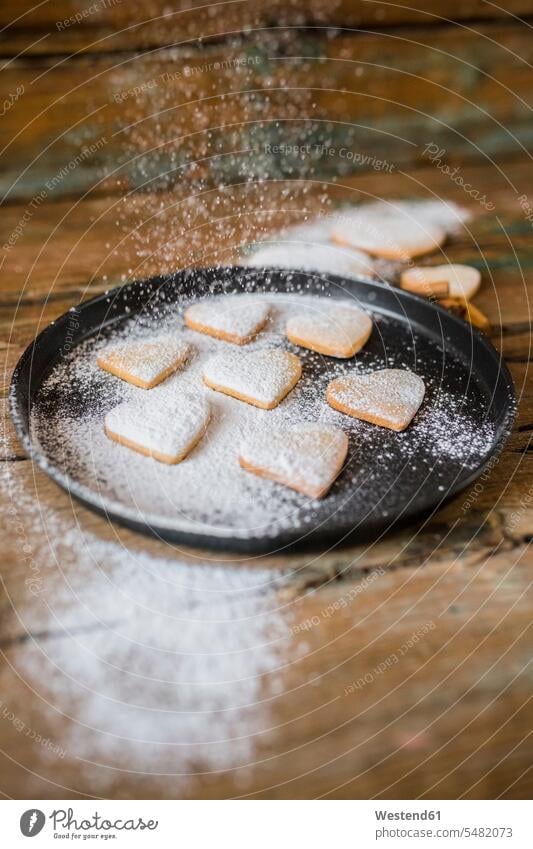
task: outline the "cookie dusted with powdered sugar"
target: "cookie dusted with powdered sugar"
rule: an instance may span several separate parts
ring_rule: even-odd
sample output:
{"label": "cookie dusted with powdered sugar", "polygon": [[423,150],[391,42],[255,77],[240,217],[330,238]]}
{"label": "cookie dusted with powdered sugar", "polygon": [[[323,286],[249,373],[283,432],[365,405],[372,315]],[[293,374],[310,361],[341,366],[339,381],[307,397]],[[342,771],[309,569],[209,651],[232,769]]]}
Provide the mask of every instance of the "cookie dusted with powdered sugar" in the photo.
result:
{"label": "cookie dusted with powdered sugar", "polygon": [[355,418],[397,431],[402,431],[406,429],[416,414],[424,398],[425,386],[422,379],[409,370],[397,369],[384,369],[369,374],[361,375],[346,375],[331,381],[327,389],[326,397],[329,404],[335,409]]}
{"label": "cookie dusted with powdered sugar", "polygon": [[287,338],[294,344],[301,346],[325,355],[340,358],[349,358],[353,356],[365,345],[369,338],[372,330],[372,321],[366,312],[354,306],[349,305],[343,306],[332,306],[325,309],[308,310],[299,315],[292,316],[288,321],[286,327]]}
{"label": "cookie dusted with powdered sugar", "polygon": [[210,409],[207,400],[200,394],[188,392],[178,393],[162,392],[156,396],[152,395],[145,398],[123,402],[105,415],[105,432],[108,437],[123,446],[167,464],[180,463],[200,440],[206,431],[210,416]]}
{"label": "cookie dusted with powdered sugar", "polygon": [[393,260],[406,261],[410,258],[432,252],[442,245],[446,238],[446,232],[437,224],[429,220],[420,220],[414,217],[403,216],[393,210],[389,212],[382,208],[378,210],[368,209],[357,210],[341,217],[334,225],[331,231],[331,239],[338,244],[366,251],[373,256]]}
{"label": "cookie dusted with powdered sugar", "polygon": [[322,274],[335,274],[349,276],[374,276],[375,271],[373,261],[367,254],[353,249],[325,243],[305,243],[288,241],[284,243],[260,245],[254,253],[246,259],[244,264],[254,267],[272,267],[294,269]]}
{"label": "cookie dusted with powdered sugar", "polygon": [[251,438],[240,447],[239,462],[241,467],[254,474],[275,481],[310,497],[317,499],[325,496],[342,469],[348,450],[348,438],[344,432],[337,428],[310,423],[283,429],[275,429]]}
{"label": "cookie dusted with powdered sugar", "polygon": [[295,355],[279,349],[268,349],[259,351],[243,352],[229,351],[211,358],[204,367],[203,380],[210,388],[264,409],[274,409],[294,387],[300,378],[302,371],[300,359]]}
{"label": "cookie dusted with powdered sugar", "polygon": [[236,297],[229,296],[225,298],[210,299],[190,306],[185,312],[184,319],[187,326],[196,331],[229,342],[239,345],[249,344],[264,327],[268,320],[270,310],[269,305],[261,301],[240,296]]}
{"label": "cookie dusted with powdered sugar", "polygon": [[481,275],[478,269],[471,266],[450,263],[437,266],[423,266],[413,267],[402,272],[401,277],[401,287],[426,296],[431,295],[438,298],[447,297],[462,297],[468,300],[476,294],[481,284]]}
{"label": "cookie dusted with powdered sugar", "polygon": [[173,373],[185,364],[192,351],[192,346],[178,334],[168,334],[133,342],[126,342],[109,346],[101,351],[97,357],[97,363],[102,369],[127,382],[144,389],[151,389],[164,381]]}

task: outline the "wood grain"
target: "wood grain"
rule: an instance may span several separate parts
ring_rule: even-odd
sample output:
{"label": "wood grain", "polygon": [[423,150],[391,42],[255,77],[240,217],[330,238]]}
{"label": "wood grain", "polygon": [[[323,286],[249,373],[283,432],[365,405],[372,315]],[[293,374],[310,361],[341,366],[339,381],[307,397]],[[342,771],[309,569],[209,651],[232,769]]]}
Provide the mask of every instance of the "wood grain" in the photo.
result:
{"label": "wood grain", "polygon": [[[229,698],[219,721],[231,721],[229,735],[252,735],[244,753],[235,742],[202,747],[192,761],[180,751],[167,778],[128,769],[129,759],[139,757],[133,743],[118,745],[110,759],[105,753],[105,717],[87,734],[79,725],[97,697],[83,689],[84,667],[72,694],[50,663],[61,663],[65,648],[94,640],[121,645],[120,631],[128,626],[111,610],[103,615],[93,608],[89,565],[104,544],[110,546],[98,568],[107,581],[120,581],[124,561],[132,571],[141,556],[150,556],[151,569],[162,575],[169,557],[195,571],[211,560],[207,554],[174,550],[114,526],[76,505],[26,459],[9,424],[3,438],[3,466],[9,480],[3,524],[7,545],[1,606],[3,651],[7,660],[0,732],[2,790],[12,796],[63,797],[108,796],[259,797],[456,797],[527,797],[530,792],[530,687],[525,671],[529,660],[531,537],[533,533],[532,463],[533,403],[530,374],[530,334],[526,310],[532,241],[509,183],[529,191],[530,168],[515,162],[504,177],[480,166],[465,173],[488,189],[504,227],[475,209],[469,232],[445,246],[450,258],[483,262],[484,284],[477,300],[495,323],[494,341],[506,353],[521,401],[516,430],[499,462],[480,481],[419,527],[400,530],[374,545],[316,554],[257,559],[247,567],[271,575],[266,628],[285,629],[272,670],[260,674],[253,704],[244,711]],[[3,339],[4,395],[13,364],[35,332],[74,303],[109,283],[93,273],[103,254],[102,241],[109,236],[114,196],[76,203],[47,203],[35,214],[9,259],[9,274],[3,277],[0,318]],[[332,204],[361,195],[371,187],[387,197],[403,196],[414,185],[460,201],[459,192],[436,169],[406,174],[359,178],[329,189]],[[278,224],[288,209],[317,211],[317,197],[293,182],[290,195],[282,192],[286,184],[269,185],[272,213],[261,215],[261,233]],[[222,235],[227,222],[220,194],[214,194],[194,250]],[[131,259],[123,244],[107,272],[117,275]],[[36,263],[43,236],[65,221]],[[88,238],[86,224],[101,215],[102,224]],[[229,553],[222,567],[233,571],[238,565]],[[77,595],[58,605],[71,583]],[[65,255],[81,236],[79,249],[64,263]],[[248,187],[247,202],[256,207],[255,188]],[[21,208],[10,207],[6,213],[16,220]],[[148,759],[160,756],[148,746]],[[123,700],[131,699],[124,681]]]}
{"label": "wood grain", "polygon": [[[485,40],[493,36],[518,56],[528,57],[531,46],[519,24],[476,24],[477,33],[430,24],[427,13],[447,14],[446,4],[436,1],[417,5],[343,3],[326,8],[308,4],[306,21],[383,27],[379,36],[368,32],[325,39],[315,33],[263,41],[261,91],[284,51],[315,50],[313,58],[291,65],[291,84],[314,81],[317,115],[363,123],[410,137],[419,146],[403,160],[393,139],[382,146],[395,168],[340,176],[335,168],[296,180],[274,156],[268,182],[248,182],[242,174],[202,167],[147,192],[130,166],[122,168],[120,185],[99,171],[123,160],[109,128],[121,134],[131,101],[109,103],[116,86],[133,86],[185,59],[183,54],[106,56],[107,49],[169,43],[177,31],[148,24],[127,35],[113,32],[117,21],[126,26],[133,6],[118,3],[104,15],[46,38],[4,70],[3,94],[23,79],[25,93],[2,118],[3,143],[11,142],[5,162],[11,182],[50,143],[48,150],[19,182],[1,216],[0,340],[1,363],[0,526],[3,543],[0,596],[0,791],[13,798],[458,798],[531,798],[531,585],[533,522],[533,399],[530,308],[533,238],[522,197],[533,198],[531,161],[507,135],[529,138],[518,96],[530,104],[530,75]],[[177,548],[113,525],[74,502],[34,466],[19,444],[6,410],[12,368],[35,334],[70,307],[125,280],[189,265],[236,259],[249,244],[307,216],[375,198],[446,198],[470,209],[470,225],[427,262],[469,262],[480,268],[484,282],[475,302],[492,321],[492,340],[509,364],[520,400],[516,427],[500,459],[477,483],[425,521],[399,530],[369,546],[252,559]],[[418,160],[429,122],[444,117],[468,137],[444,130],[450,157],[459,156],[463,179],[484,193],[494,209],[489,212],[434,163]],[[72,14],[80,6],[61,2],[42,5],[29,22],[23,16],[1,43],[5,56],[55,28],[55,16]],[[182,119],[187,132],[221,122],[226,139],[249,140],[241,125],[233,138],[227,124],[246,115],[248,93]],[[34,205],[31,200],[86,142],[104,133],[111,140]],[[436,61],[431,41],[491,72],[515,92],[513,96],[477,72],[462,77],[456,60]],[[128,133],[128,151],[145,151],[157,135],[157,121]],[[262,95],[257,108],[265,123],[255,142],[275,139],[269,126],[280,101]],[[495,6],[475,2],[454,5],[456,16],[493,17]],[[191,77],[191,92],[221,94],[211,70]],[[407,110],[377,105],[383,94],[434,116],[421,122]],[[339,60],[369,61],[361,87]],[[76,48],[102,54],[57,64],[55,53]],[[288,102],[296,117],[312,113],[308,96]],[[28,4],[3,3],[2,21],[23,14]],[[375,133],[358,128],[357,150],[375,143]],[[255,4],[254,21],[272,23],[266,5]],[[181,107],[192,96],[173,86],[169,98]],[[202,56],[227,58],[229,48],[211,45]],[[455,92],[435,103],[435,85],[450,85]],[[506,10],[527,15],[530,4],[515,1]],[[458,92],[489,112],[461,107]],[[404,76],[412,68],[420,77],[413,92]],[[161,3],[136,4],[155,16]],[[89,113],[103,103],[103,122]],[[474,141],[484,149],[467,162]],[[256,83],[248,73],[240,81],[243,88]],[[386,74],[376,63],[404,70]],[[296,8],[286,5],[287,22]]]}
{"label": "wood grain", "polygon": [[[6,575],[2,612],[4,653],[10,666],[3,675],[5,702],[24,729],[32,728],[61,748],[44,756],[35,742],[6,719],[0,724],[3,791],[15,796],[64,797],[103,795],[112,796],[308,798],[322,795],[339,798],[456,798],[527,797],[532,788],[528,777],[531,692],[527,672],[531,634],[530,549],[522,542],[480,547],[446,545],[445,554],[434,539],[435,553],[422,560],[414,540],[397,562],[394,556],[406,538],[394,537],[387,541],[383,562],[370,555],[346,572],[347,563],[356,564],[357,549],[312,560],[297,558],[255,563],[257,570],[266,565],[280,584],[286,571],[299,570],[300,577],[275,591],[270,600],[277,629],[286,629],[278,637],[275,669],[263,676],[255,703],[242,713],[233,703],[224,705],[234,719],[234,736],[256,727],[250,755],[244,754],[221,772],[212,763],[224,756],[220,746],[209,747],[180,775],[187,763],[178,750],[170,776],[145,775],[138,765],[125,771],[124,752],[115,745],[116,757],[105,749],[104,722],[89,732],[78,724],[84,713],[65,716],[56,709],[71,703],[67,690],[47,696],[47,675],[55,675],[49,664],[62,655],[61,643],[78,651],[91,633],[118,641],[122,626],[119,610],[107,620],[92,609],[92,588],[86,574],[80,583],[79,560],[63,559],[59,570],[48,564],[43,591],[35,599],[24,584],[29,572],[19,560]],[[150,550],[156,575],[162,567],[157,555],[174,556],[182,564],[184,557],[119,529],[112,533],[106,523],[71,504],[37,475],[44,524],[53,530],[58,511],[79,521],[84,533],[119,540],[131,553],[131,576],[139,578],[134,562],[141,550]],[[42,536],[32,555],[40,563],[50,562],[50,548]],[[116,581],[115,566],[109,561],[97,567],[103,581]],[[76,749],[78,739],[95,747],[89,763]],[[71,581],[75,589],[66,612],[58,601]],[[34,666],[42,655],[40,680]],[[190,569],[202,568],[189,558]],[[82,699],[94,698],[80,689]],[[28,476],[29,491],[36,486]]]}
{"label": "wood grain", "polygon": [[438,0],[413,0],[408,4],[354,0],[338,0],[325,4],[320,0],[310,0],[304,4],[296,0],[248,0],[208,5],[197,0],[173,3],[171,8],[162,0],[139,0],[134,4],[118,0],[108,0],[104,3],[88,3],[82,6],[74,0],[52,0],[36,5],[29,0],[5,0],[0,9],[0,52],[7,56],[15,56],[22,50],[32,55],[61,54],[77,51],[102,52],[167,45],[200,38],[220,40],[228,34],[272,27],[332,27],[336,29],[345,27],[380,30],[387,28],[416,24],[436,27],[452,20],[471,23],[498,18],[507,23],[519,16],[529,17],[532,13],[531,0],[508,0],[505,7],[486,3],[480,0],[451,4]]}
{"label": "wood grain", "polygon": [[92,192],[121,194],[129,188],[168,190],[185,179],[189,185],[215,185],[240,180],[244,174],[268,179],[342,177],[362,172],[391,172],[428,163],[431,150],[445,166],[523,156],[531,140],[531,89],[526,69],[533,61],[533,50],[529,30],[518,22],[506,26],[490,23],[464,29],[423,27],[391,32],[338,35],[333,39],[315,31],[287,31],[248,37],[227,45],[75,57],[67,62],[54,56],[36,61],[25,55],[7,64],[0,76],[0,102],[6,103],[1,126],[4,168],[0,189],[3,199],[57,198]]}

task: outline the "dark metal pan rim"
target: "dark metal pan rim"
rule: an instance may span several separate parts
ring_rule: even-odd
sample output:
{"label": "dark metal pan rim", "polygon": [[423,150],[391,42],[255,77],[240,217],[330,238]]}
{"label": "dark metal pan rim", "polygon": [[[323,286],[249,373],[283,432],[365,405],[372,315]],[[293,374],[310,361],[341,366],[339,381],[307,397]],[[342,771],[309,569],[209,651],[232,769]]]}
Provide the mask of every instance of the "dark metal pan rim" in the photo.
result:
{"label": "dark metal pan rim", "polygon": [[[91,488],[73,479],[56,467],[31,439],[29,424],[30,410],[37,390],[47,372],[43,372],[36,386],[31,386],[32,366],[46,351],[50,360],[48,372],[62,356],[57,350],[56,340],[60,339],[73,314],[72,309],[47,326],[24,351],[14,371],[9,392],[9,408],[19,440],[31,459],[61,487],[90,509],[133,529],[183,545],[218,550],[231,550],[251,554],[271,553],[294,546],[322,548],[348,541],[367,541],[383,530],[379,522],[366,521],[363,527],[351,526],[311,529],[304,537],[301,531],[281,531],[274,536],[253,534],[233,528],[178,529],[168,520],[139,514],[119,502],[97,496]],[[423,327],[427,335],[462,341],[457,347],[467,362],[475,349],[483,354],[492,369],[493,382],[504,401],[497,420],[497,428],[491,451],[481,463],[425,508],[409,508],[396,517],[391,526],[406,524],[433,512],[473,484],[500,452],[512,429],[516,410],[515,393],[512,378],[504,361],[484,335],[438,305],[409,292],[365,278],[345,278],[335,275],[315,276],[328,284],[334,297],[339,297],[338,292],[349,293],[353,289],[378,295],[384,290],[389,292],[396,303],[402,305],[403,319],[410,311],[415,313],[414,327]],[[167,284],[178,283],[196,272],[189,270],[171,275],[137,281],[96,296],[76,308],[77,315],[90,315],[104,305],[111,307],[120,297],[124,304],[130,294],[144,290],[152,296]],[[224,273],[238,285],[241,280],[262,282],[261,277],[266,275],[270,282],[299,274],[294,269],[264,268],[235,267],[195,269],[198,274],[210,278]],[[74,337],[76,345],[105,327],[123,320],[126,316],[117,309],[107,320],[87,327]],[[399,317],[400,311],[380,305],[379,313]],[[440,334],[432,331],[436,324],[441,330]],[[282,292],[282,287],[266,290]],[[321,297],[327,297],[329,292],[320,292]],[[55,356],[49,353],[53,343]],[[372,309],[370,296],[367,305]],[[308,294],[303,285],[302,294]]]}

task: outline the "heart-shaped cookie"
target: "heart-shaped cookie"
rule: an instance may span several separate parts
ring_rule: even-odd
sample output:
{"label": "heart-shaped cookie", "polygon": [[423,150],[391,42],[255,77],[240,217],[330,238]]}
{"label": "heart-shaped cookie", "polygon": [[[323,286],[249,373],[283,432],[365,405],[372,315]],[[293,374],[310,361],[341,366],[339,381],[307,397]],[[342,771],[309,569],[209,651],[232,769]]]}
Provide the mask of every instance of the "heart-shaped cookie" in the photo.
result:
{"label": "heart-shaped cookie", "polygon": [[324,274],[335,274],[349,276],[357,276],[364,275],[373,277],[375,272],[373,260],[366,254],[356,250],[320,242],[316,243],[310,242],[290,241],[288,232],[286,242],[275,244],[270,243],[265,246],[260,246],[257,251],[247,258],[243,264],[254,267],[278,267],[296,269]]}
{"label": "heart-shaped cookie", "polygon": [[313,498],[321,498],[327,493],[342,469],[348,449],[348,437],[340,429],[311,423],[298,425],[287,429],[271,430],[257,434],[249,440],[241,447],[239,458],[241,467],[259,476],[273,480]]}
{"label": "heart-shaped cookie", "polygon": [[203,396],[197,393],[186,392],[175,394],[162,389],[142,398],[124,402],[107,413],[105,417],[105,432],[108,437],[122,445],[167,464],[175,464],[183,460],[205,433],[209,421],[210,413],[209,404]]}
{"label": "heart-shaped cookie", "polygon": [[481,275],[478,269],[471,266],[451,263],[437,266],[425,267],[413,267],[401,273],[401,287],[425,295],[433,295],[439,298],[448,296],[453,297],[462,297],[468,300],[475,295],[481,285]]}
{"label": "heart-shaped cookie", "polygon": [[288,321],[286,327],[287,338],[294,344],[313,350],[325,355],[340,358],[348,358],[354,356],[363,346],[367,342],[372,330],[372,321],[366,312],[354,306],[348,305],[340,306],[333,305],[325,311],[323,307],[313,312],[309,310],[299,315],[292,316]]}
{"label": "heart-shaped cookie", "polygon": [[242,296],[226,296],[226,297],[210,299],[194,304],[187,309],[184,315],[185,324],[192,329],[219,339],[241,345],[249,343],[266,324],[270,312],[268,304],[254,298]]}
{"label": "heart-shaped cookie", "polygon": [[330,406],[350,416],[396,431],[402,431],[409,425],[421,405],[425,392],[425,386],[422,379],[409,370],[397,369],[384,369],[369,374],[361,375],[348,375],[335,379],[328,385],[326,398]]}
{"label": "heart-shaped cookie", "polygon": [[167,333],[153,338],[127,342],[106,348],[98,354],[97,363],[104,370],[138,387],[145,389],[151,389],[165,380],[184,363],[190,354],[192,346],[178,334]]}
{"label": "heart-shaped cookie", "polygon": [[274,409],[296,384],[301,376],[302,370],[299,358],[293,354],[277,349],[266,349],[266,350],[246,352],[229,351],[211,358],[205,365],[203,375],[204,381],[210,388],[264,409]]}
{"label": "heart-shaped cookie", "polygon": [[431,220],[423,220],[394,209],[389,210],[383,205],[376,207],[372,206],[339,217],[331,232],[332,241],[338,244],[363,250],[374,256],[395,260],[406,261],[410,258],[434,251],[445,241],[446,235],[445,231]]}

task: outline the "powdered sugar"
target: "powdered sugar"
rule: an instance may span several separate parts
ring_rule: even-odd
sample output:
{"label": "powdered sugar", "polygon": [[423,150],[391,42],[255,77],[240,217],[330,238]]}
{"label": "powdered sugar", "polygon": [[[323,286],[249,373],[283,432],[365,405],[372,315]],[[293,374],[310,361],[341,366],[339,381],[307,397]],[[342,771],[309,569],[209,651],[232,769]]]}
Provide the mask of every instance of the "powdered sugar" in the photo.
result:
{"label": "powdered sugar", "polygon": [[[22,714],[27,723],[60,745],[64,755],[61,772],[63,782],[73,776],[65,789],[76,793],[81,768],[84,793],[105,797],[124,790],[124,780],[149,774],[163,797],[191,789],[195,773],[235,769],[246,788],[246,768],[256,755],[258,739],[264,740],[270,725],[269,700],[278,683],[277,669],[286,662],[284,648],[288,627],[279,605],[279,591],[289,578],[279,570],[235,563],[213,564],[198,557],[189,559],[170,547],[157,554],[145,551],[141,538],[111,542],[90,531],[66,498],[53,501],[20,474],[22,464],[0,463],[0,488],[11,507],[11,516],[3,515],[2,523],[15,523],[20,541],[20,566],[15,570],[18,587],[12,598],[17,614],[5,612],[4,638],[13,632],[31,635],[28,640],[5,650],[18,675],[40,702],[38,726],[34,716]],[[27,794],[36,797],[42,790],[41,775],[57,781],[53,754],[31,743],[35,775],[26,775]],[[0,688],[8,704],[13,673],[5,662],[0,673]]]}
{"label": "powdered sugar", "polygon": [[411,242],[415,233],[424,243],[428,240],[434,243],[436,238],[441,239],[443,235],[450,236],[459,233],[470,217],[470,213],[453,202],[447,202],[439,199],[432,201],[401,201],[397,200],[379,201],[353,206],[345,206],[330,215],[327,220],[332,230],[349,228],[355,225],[363,233],[367,233],[369,238],[378,239],[379,235],[386,236],[388,228],[400,237],[400,241],[404,238]]}
{"label": "powdered sugar", "polygon": [[376,424],[380,423],[395,430],[403,430],[410,422],[418,410],[424,398],[425,388],[423,380],[409,370],[391,369],[383,369],[364,375],[346,375],[333,381],[328,387],[327,393],[328,401],[336,408],[348,414]]}
{"label": "powdered sugar", "polygon": [[319,304],[313,311],[306,309],[299,315],[295,315],[288,320],[286,330],[288,338],[294,343],[328,355],[342,358],[351,357],[358,351],[367,340],[372,330],[372,323],[368,314],[363,310],[354,307],[342,306],[331,306],[326,309],[323,304]]}
{"label": "powdered sugar", "polygon": [[356,250],[323,243],[303,242],[290,241],[295,237],[295,233],[288,233],[288,240],[280,243],[270,243],[257,249],[247,260],[246,264],[253,267],[281,267],[336,274],[344,276],[373,276],[374,272],[373,262],[367,254]]}
{"label": "powdered sugar", "polygon": [[309,423],[284,429],[273,430],[248,440],[241,446],[240,455],[241,464],[248,469],[282,483],[315,498],[321,497],[326,493],[337,476],[345,459],[348,447],[348,438],[340,429]]}
{"label": "powdered sugar", "polygon": [[209,299],[190,306],[185,315],[185,319],[189,326],[215,336],[242,344],[250,341],[264,325],[268,318],[269,310],[268,304],[257,299],[244,297],[237,298],[230,298],[224,301]]}
{"label": "powdered sugar", "polygon": [[[142,397],[146,393],[105,373],[95,366],[95,353],[109,341],[92,339],[79,346],[46,380],[32,415],[32,437],[37,446],[83,491],[83,496],[129,519],[183,532],[246,539],[251,537],[274,538],[285,529],[295,530],[302,536],[334,514],[336,518],[362,516],[373,510],[389,514],[405,503],[406,491],[421,499],[434,498],[435,488],[447,489],[464,468],[471,469],[491,450],[494,431],[486,396],[459,361],[401,321],[374,313],[375,332],[355,359],[345,363],[288,345],[284,332],[287,320],[307,309],[318,309],[321,300],[300,294],[263,294],[255,296],[270,303],[272,318],[267,327],[244,352],[208,336],[184,330],[185,339],[196,341],[197,353],[186,369],[172,376],[164,386],[180,392],[203,390],[213,411],[207,435],[186,462],[168,467],[115,445],[103,432],[103,416],[122,400]],[[322,502],[311,502],[303,495],[245,472],[238,464],[239,446],[248,438],[304,422],[317,422],[342,428],[351,438],[348,462],[337,484]],[[396,434],[345,416],[326,405],[325,394],[328,383],[337,376],[393,367],[414,369],[426,383],[427,398],[407,432]],[[268,412],[201,386],[206,361],[222,352],[239,355],[271,348],[297,350],[304,366],[302,379],[279,406]],[[176,307],[172,302],[167,314],[157,312],[152,319],[160,332],[176,327]],[[147,332],[130,322],[113,335],[132,340]],[[324,299],[324,309],[329,309],[332,301]]]}
{"label": "powdered sugar", "polygon": [[[406,201],[390,200],[343,206],[339,209],[316,217],[302,224],[284,229],[274,237],[270,236],[268,243],[260,245],[244,260],[245,264],[258,267],[269,266],[291,268],[324,274],[338,274],[346,276],[377,276],[388,279],[398,271],[398,261],[405,262],[422,246],[422,252],[436,249],[446,237],[459,233],[471,217],[469,212],[455,203],[438,199],[430,201]],[[374,253],[377,244],[383,249],[373,257],[364,252]],[[354,232],[359,232],[362,242],[355,244]],[[336,233],[340,241],[331,238]]]}
{"label": "powdered sugar", "polygon": [[234,397],[238,397],[263,408],[269,409],[277,405],[296,383],[302,373],[299,359],[293,353],[275,349],[248,352],[224,352],[208,360],[203,371],[204,380],[209,386]]}
{"label": "powdered sugar", "polygon": [[179,367],[191,353],[191,345],[182,338],[179,333],[162,333],[134,343],[127,342],[117,346],[111,345],[100,353],[98,363],[101,367],[117,375],[117,371],[123,379],[128,379],[137,385],[142,384],[150,387]]}
{"label": "powdered sugar", "polygon": [[177,462],[185,456],[206,430],[210,414],[208,401],[198,393],[173,391],[167,387],[153,390],[147,397],[123,402],[108,412],[105,417],[105,427],[107,434],[118,441],[136,448],[169,463]]}
{"label": "powdered sugar", "polygon": [[408,220],[399,217],[396,212],[388,213],[386,208],[373,211],[366,208],[343,216],[333,225],[331,231],[331,238],[341,244],[347,244],[366,251],[375,256],[406,261],[411,257],[433,251],[445,241],[445,231],[436,224],[426,221],[420,221],[415,218]]}

